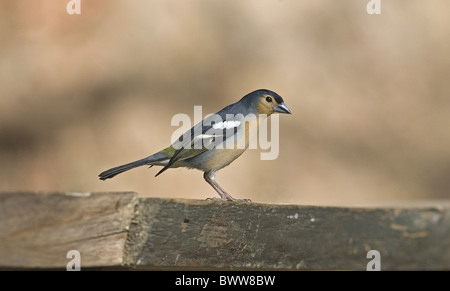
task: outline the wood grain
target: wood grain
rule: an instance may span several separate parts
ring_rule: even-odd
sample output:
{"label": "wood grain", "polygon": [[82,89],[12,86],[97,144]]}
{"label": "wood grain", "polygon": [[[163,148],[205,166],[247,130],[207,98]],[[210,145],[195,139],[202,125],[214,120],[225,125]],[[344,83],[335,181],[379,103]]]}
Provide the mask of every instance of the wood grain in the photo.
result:
{"label": "wood grain", "polygon": [[0,193],[0,266],[11,268],[56,268],[65,267],[69,260],[65,257],[69,250],[78,250],[81,255],[81,263],[83,267],[106,266],[112,266],[121,265],[123,261],[123,252],[127,236],[127,231],[134,209],[137,194],[129,193]]}
{"label": "wood grain", "polygon": [[367,208],[324,207],[289,205],[273,205],[249,203],[224,203],[190,200],[140,199],[137,208],[140,214],[136,219],[133,229],[133,243],[127,250],[127,263],[142,268],[158,268],[251,269],[276,270],[280,269],[295,270],[365,270],[369,261],[366,257],[368,250],[379,250],[381,257],[381,266],[383,270],[450,269],[450,213],[448,203],[430,206]]}
{"label": "wood grain", "polygon": [[184,199],[138,198],[135,193],[25,193],[0,193],[0,269],[65,269],[69,259],[65,258],[68,251],[74,249],[81,252],[81,268],[149,269],[190,270],[206,269],[211,270],[365,270],[370,259],[365,258],[369,250],[378,250],[381,256],[381,270],[450,270],[450,201],[441,201],[373,207],[334,207],[222,202]]}

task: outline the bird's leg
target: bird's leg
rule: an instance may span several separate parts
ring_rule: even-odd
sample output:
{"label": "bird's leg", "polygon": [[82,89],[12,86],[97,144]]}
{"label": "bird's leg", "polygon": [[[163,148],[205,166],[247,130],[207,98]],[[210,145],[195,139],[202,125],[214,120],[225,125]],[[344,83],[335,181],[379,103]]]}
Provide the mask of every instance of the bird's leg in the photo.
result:
{"label": "bird's leg", "polygon": [[[204,174],[204,178],[208,184],[210,184],[216,191],[220,196],[220,200],[227,201],[227,200],[234,201],[235,199],[233,198],[222,189],[215,180],[215,173],[212,171],[208,172],[205,172]],[[217,199],[211,198],[208,199],[215,200]]]}
{"label": "bird's leg", "polygon": [[204,173],[204,178],[216,191],[220,196],[220,200],[219,198],[207,198],[210,200],[233,201],[236,202],[250,202],[250,199],[236,199],[234,198],[225,191],[215,180],[215,172],[213,171],[209,171]]}

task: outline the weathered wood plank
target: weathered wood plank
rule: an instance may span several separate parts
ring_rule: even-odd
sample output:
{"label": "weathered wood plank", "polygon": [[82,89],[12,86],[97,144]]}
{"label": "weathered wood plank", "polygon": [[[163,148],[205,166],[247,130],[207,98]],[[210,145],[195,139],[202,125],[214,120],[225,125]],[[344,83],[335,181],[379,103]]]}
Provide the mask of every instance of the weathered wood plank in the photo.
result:
{"label": "weathered wood plank", "polygon": [[329,207],[248,203],[224,203],[212,201],[152,198],[137,198],[136,193],[0,193],[0,268],[65,268],[68,261],[66,254],[72,248],[81,252],[81,268],[160,269],[258,269],[266,270],[294,269],[308,269],[365,270],[369,260],[366,256],[369,250],[378,250],[381,255],[381,270],[437,270],[450,269],[450,201],[366,208],[362,207]]}
{"label": "weathered wood plank", "polygon": [[119,266],[123,264],[123,253],[129,225],[133,214],[136,197],[136,193],[26,193],[0,193],[0,267],[7,268],[65,268],[69,260],[66,256],[69,250],[78,250],[81,254],[81,263],[83,267],[106,266]]}
{"label": "weathered wood plank", "polygon": [[126,263],[141,268],[175,268],[188,269],[192,268],[215,269],[314,269],[365,270],[369,261],[366,257],[368,250],[378,250],[381,255],[381,269],[389,270],[450,269],[450,209],[448,203],[434,206],[400,208],[350,208],[280,205],[221,203],[209,201],[154,199],[140,199],[136,209],[138,213],[130,230],[130,238],[132,243],[127,245]]}

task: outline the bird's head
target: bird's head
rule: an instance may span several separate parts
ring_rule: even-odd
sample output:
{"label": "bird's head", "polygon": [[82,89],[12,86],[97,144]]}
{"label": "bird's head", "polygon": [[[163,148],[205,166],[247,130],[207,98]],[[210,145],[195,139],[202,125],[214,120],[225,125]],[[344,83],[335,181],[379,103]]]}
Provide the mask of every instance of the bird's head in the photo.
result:
{"label": "bird's head", "polygon": [[269,116],[274,113],[282,113],[291,114],[291,112],[284,102],[281,96],[274,92],[269,90],[264,89],[260,89],[250,93],[246,95],[243,99],[247,99],[248,104],[255,110],[257,114],[265,114]]}

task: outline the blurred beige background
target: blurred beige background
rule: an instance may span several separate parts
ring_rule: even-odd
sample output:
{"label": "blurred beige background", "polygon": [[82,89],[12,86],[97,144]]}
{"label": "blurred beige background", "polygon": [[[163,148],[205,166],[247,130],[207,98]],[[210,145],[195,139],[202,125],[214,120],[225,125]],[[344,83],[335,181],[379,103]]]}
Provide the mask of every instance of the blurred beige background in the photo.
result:
{"label": "blurred beige background", "polygon": [[0,6],[0,190],[137,191],[140,196],[206,199],[217,195],[197,170],[173,169],[156,178],[157,168],[139,168],[106,181],[98,180],[97,175],[103,170],[147,156],[167,146],[174,128],[169,123],[175,113],[193,114],[193,105],[203,105],[203,114],[213,113],[259,87],[270,89],[282,95],[293,114],[280,116],[280,154],[277,160],[261,162],[259,150],[248,151],[231,165],[217,173],[217,181],[235,198],[251,198],[254,202],[334,205],[449,198],[450,185],[450,1],[382,0],[382,15],[367,15],[365,0],[332,1],[252,0],[247,1],[167,0],[155,1],[81,0],[81,15],[67,15],[66,1],[1,0]]}

